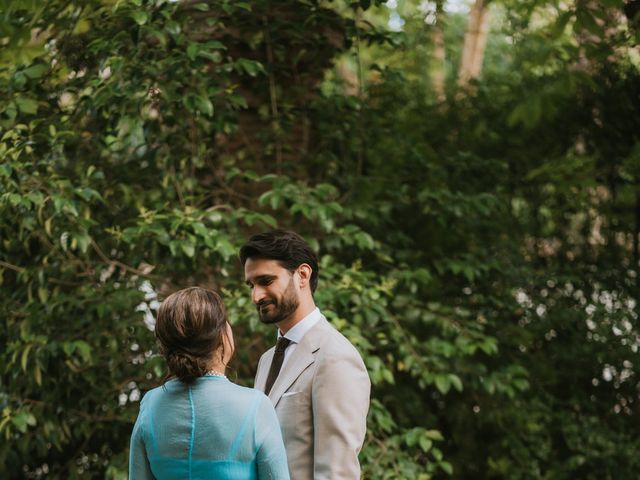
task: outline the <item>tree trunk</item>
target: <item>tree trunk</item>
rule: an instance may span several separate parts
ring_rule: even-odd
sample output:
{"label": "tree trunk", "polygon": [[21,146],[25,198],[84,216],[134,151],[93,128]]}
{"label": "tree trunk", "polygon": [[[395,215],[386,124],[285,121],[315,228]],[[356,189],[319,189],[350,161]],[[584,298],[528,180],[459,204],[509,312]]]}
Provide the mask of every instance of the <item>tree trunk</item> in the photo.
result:
{"label": "tree trunk", "polygon": [[476,0],[471,10],[466,30],[463,49],[458,77],[458,85],[461,87],[466,87],[472,79],[478,78],[482,70],[483,59],[487,40],[489,25],[489,13],[487,0]]}
{"label": "tree trunk", "polygon": [[434,26],[432,39],[433,43],[433,56],[435,63],[432,76],[433,88],[437,102],[441,103],[446,101],[445,86],[446,79],[445,68],[445,62],[446,58],[445,53],[444,30],[444,20],[443,1],[438,1],[436,5],[436,22]]}

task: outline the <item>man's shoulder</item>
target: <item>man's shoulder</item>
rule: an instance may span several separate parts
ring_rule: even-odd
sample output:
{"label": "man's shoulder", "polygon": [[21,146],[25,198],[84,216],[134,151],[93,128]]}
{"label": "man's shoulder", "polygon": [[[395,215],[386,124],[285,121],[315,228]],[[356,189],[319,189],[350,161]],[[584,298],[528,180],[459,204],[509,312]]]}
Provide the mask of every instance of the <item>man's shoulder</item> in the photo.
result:
{"label": "man's shoulder", "polygon": [[348,338],[343,334],[332,324],[328,320],[324,319],[317,327],[319,336],[321,336],[320,347],[324,352],[324,356],[336,357],[337,356],[344,356],[349,357],[356,356],[361,359],[361,356],[356,348]]}
{"label": "man's shoulder", "polygon": [[[351,341],[331,324],[327,322],[326,326],[322,327],[322,339],[317,352],[316,357],[315,378],[324,378],[323,382],[336,383],[341,383],[345,381],[352,382],[356,382],[352,385],[362,385],[364,389],[365,384],[370,386],[370,382],[366,366],[363,357]],[[333,380],[327,380],[327,378],[333,378]]]}

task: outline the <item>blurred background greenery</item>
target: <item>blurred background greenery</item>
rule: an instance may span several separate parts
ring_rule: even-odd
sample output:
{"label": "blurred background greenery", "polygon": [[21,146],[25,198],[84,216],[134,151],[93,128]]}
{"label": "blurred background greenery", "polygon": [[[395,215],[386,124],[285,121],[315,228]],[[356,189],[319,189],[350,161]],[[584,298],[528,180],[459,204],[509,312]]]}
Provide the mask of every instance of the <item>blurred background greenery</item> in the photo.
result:
{"label": "blurred background greenery", "polygon": [[374,384],[368,434],[361,458],[366,479],[636,479],[640,477],[639,365],[640,97],[640,0],[391,0],[387,2],[292,0],[242,2],[229,0],[0,0],[0,478],[126,478],[129,436],[143,392],[158,385],[165,373],[151,331],[158,302],[173,290],[198,283],[223,291],[239,347],[231,377],[250,386],[259,355],[274,342],[274,331],[259,324],[235,254],[248,235],[276,226],[300,231],[321,254],[321,278],[316,300],[325,314],[361,350]]}

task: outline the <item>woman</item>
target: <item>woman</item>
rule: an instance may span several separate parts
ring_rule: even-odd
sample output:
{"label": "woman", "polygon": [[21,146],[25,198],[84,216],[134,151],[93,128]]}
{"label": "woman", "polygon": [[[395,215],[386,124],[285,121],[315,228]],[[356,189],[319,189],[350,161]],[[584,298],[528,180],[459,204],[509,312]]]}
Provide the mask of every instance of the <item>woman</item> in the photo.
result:
{"label": "woman", "polygon": [[234,351],[233,337],[222,300],[215,292],[197,287],[192,287],[177,292],[169,296],[160,306],[155,331],[162,354],[166,360],[172,378],[163,385],[150,391],[144,396],[131,438],[129,473],[130,480],[149,479],[204,479],[231,480],[266,479],[289,480],[287,461],[280,429],[274,409],[269,399],[259,391],[235,385],[226,378],[225,369]]}

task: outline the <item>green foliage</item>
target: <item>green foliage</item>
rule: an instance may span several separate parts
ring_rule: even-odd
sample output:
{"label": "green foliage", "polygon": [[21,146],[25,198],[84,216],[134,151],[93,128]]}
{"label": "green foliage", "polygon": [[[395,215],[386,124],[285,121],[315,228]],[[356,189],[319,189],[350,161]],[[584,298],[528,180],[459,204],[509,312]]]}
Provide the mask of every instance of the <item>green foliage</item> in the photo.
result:
{"label": "green foliage", "polygon": [[[300,230],[320,253],[321,280],[316,299],[325,314],[362,352],[374,386],[367,438],[361,457],[364,478],[632,479],[638,476],[637,340],[640,119],[638,66],[629,48],[637,35],[632,22],[613,29],[620,1],[596,10],[589,2],[557,7],[541,2],[501,2],[502,31],[493,34],[486,57],[500,59],[468,96],[452,93],[446,105],[432,103],[428,75],[416,60],[428,58],[428,29],[416,8],[404,34],[391,35],[379,26],[385,7],[364,2],[328,6],[314,2],[181,2],[135,0],[116,2],[4,2],[0,60],[0,319],[0,477],[125,478],[129,435],[141,394],[160,383],[166,372],[150,331],[158,301],[177,288],[200,283],[223,291],[237,340],[236,381],[250,386],[258,357],[272,342],[273,331],[258,322],[236,259],[237,248],[250,233],[278,226]],[[346,93],[337,70],[329,75],[333,60],[356,54],[366,80],[358,97]],[[463,18],[451,14],[445,35],[448,55],[457,58]]]}

